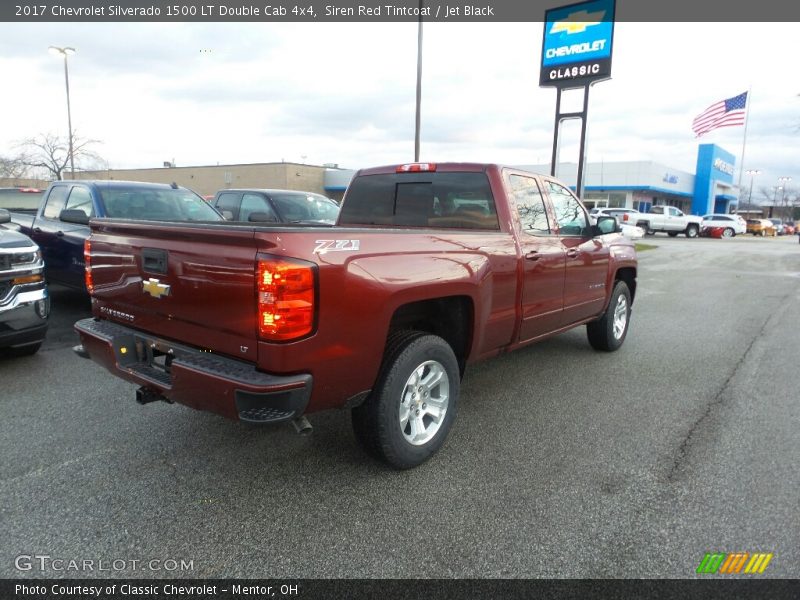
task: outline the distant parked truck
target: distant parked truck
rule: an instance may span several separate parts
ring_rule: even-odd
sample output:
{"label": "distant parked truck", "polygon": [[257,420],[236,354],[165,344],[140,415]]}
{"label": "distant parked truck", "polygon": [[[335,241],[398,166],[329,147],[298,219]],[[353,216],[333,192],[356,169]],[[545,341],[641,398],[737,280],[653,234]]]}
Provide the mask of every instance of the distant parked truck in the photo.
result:
{"label": "distant parked truck", "polygon": [[648,213],[644,214],[641,219],[637,224],[641,227],[645,228],[645,232],[652,235],[657,232],[666,232],[669,236],[674,237],[681,233],[685,234],[689,238],[693,238],[698,236],[701,230],[702,222],[702,216],[686,215],[680,210],[675,207],[669,206],[653,206]]}
{"label": "distant parked truck", "polygon": [[93,217],[106,217],[142,220],[221,221],[222,217],[199,196],[190,190],[168,184],[116,181],[59,181],[51,183],[41,198],[38,210],[11,213],[12,221],[42,249],[48,283],[56,282],[78,290],[85,290],[84,267],[84,241],[90,236],[89,219]]}

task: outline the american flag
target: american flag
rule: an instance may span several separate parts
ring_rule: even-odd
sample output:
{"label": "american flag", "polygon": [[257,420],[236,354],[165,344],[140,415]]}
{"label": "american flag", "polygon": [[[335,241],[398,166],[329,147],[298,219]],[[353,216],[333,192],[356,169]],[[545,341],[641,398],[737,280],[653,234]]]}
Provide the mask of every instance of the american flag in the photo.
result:
{"label": "american flag", "polygon": [[692,128],[698,138],[699,137],[717,128],[743,125],[745,120],[745,110],[747,101],[748,91],[741,94],[715,103],[710,106],[693,120]]}

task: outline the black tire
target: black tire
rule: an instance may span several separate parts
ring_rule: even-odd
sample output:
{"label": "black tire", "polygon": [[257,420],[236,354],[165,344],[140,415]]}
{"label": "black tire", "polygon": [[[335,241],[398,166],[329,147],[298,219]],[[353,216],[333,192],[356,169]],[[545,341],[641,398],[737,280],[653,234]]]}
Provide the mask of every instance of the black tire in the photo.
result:
{"label": "black tire", "polygon": [[722,233],[722,237],[727,238],[731,238],[735,236],[735,231],[731,228],[729,227],[724,229]]}
{"label": "black tire", "polygon": [[[380,373],[371,394],[364,403],[352,410],[352,421],[356,439],[369,454],[398,469],[412,468],[428,460],[443,444],[456,417],[460,386],[460,373],[457,359],[451,347],[440,337],[416,331],[394,332],[388,340]],[[422,434],[429,433],[427,428],[437,425],[436,419],[426,412],[426,397],[432,405],[436,398],[446,394],[446,402],[443,416],[428,440],[424,435],[414,443],[410,438],[413,434],[412,421],[423,425]],[[433,368],[443,377],[439,382],[412,399],[411,394],[418,392],[410,388],[412,377],[420,369],[424,377],[433,372]],[[401,408],[410,409],[404,431],[401,420]],[[417,414],[424,413],[419,419],[414,418],[415,409]]]}
{"label": "black tire", "polygon": [[679,232],[671,231],[667,234],[671,237],[677,237],[678,233]]}
{"label": "black tire", "polygon": [[[587,324],[587,335],[589,343],[595,350],[612,352],[620,348],[625,340],[629,327],[631,311],[631,301],[630,292],[627,285],[624,281],[617,281],[613,289],[609,303],[601,318]],[[621,332],[616,330],[615,314],[619,306],[620,298],[624,298],[624,310],[625,320]]]}
{"label": "black tire", "polygon": [[685,234],[687,238],[694,238],[698,236],[699,232],[697,225],[688,225],[685,231]]}
{"label": "black tire", "polygon": [[641,223],[637,223],[637,226],[641,228],[644,232],[645,235],[654,235],[654,231],[651,230],[649,226],[649,222],[639,222]]}

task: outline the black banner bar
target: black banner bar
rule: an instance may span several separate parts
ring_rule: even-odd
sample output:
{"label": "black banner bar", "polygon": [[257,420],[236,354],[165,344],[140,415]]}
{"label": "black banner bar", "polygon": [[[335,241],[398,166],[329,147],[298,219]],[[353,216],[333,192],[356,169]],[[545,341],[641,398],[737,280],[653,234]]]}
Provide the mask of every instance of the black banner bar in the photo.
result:
{"label": "black banner bar", "polygon": [[779,599],[800,597],[800,580],[772,580],[740,577],[735,579],[650,580],[335,580],[123,580],[101,579],[65,580],[0,580],[0,597],[7,600],[86,600],[91,598],[101,600],[192,600],[295,599],[306,600],[346,598],[351,599],[399,600],[518,599],[546,599],[577,598],[588,600],[607,598],[632,599],[638,598],[728,600],[759,598]]}
{"label": "black banner bar", "polygon": [[[545,10],[566,4],[565,0],[423,0],[421,12],[418,0],[5,0],[0,5],[0,21],[15,22],[303,22],[417,22],[421,15],[424,21],[449,22],[542,22]],[[800,3],[781,0],[764,0],[754,3],[725,0],[670,0],[618,0],[616,21],[649,22],[780,22],[800,20]],[[672,43],[666,39],[657,43]]]}

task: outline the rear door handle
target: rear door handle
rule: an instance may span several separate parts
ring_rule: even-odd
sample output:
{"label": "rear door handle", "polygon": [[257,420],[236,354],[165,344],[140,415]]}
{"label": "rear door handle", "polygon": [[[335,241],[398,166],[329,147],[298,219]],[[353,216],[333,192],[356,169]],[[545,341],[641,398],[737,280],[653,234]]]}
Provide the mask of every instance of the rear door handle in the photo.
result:
{"label": "rear door handle", "polygon": [[535,261],[539,259],[541,255],[536,251],[531,251],[526,254],[525,257],[526,260]]}
{"label": "rear door handle", "polygon": [[566,254],[568,258],[573,258],[577,257],[579,253],[577,249],[569,249]]}

